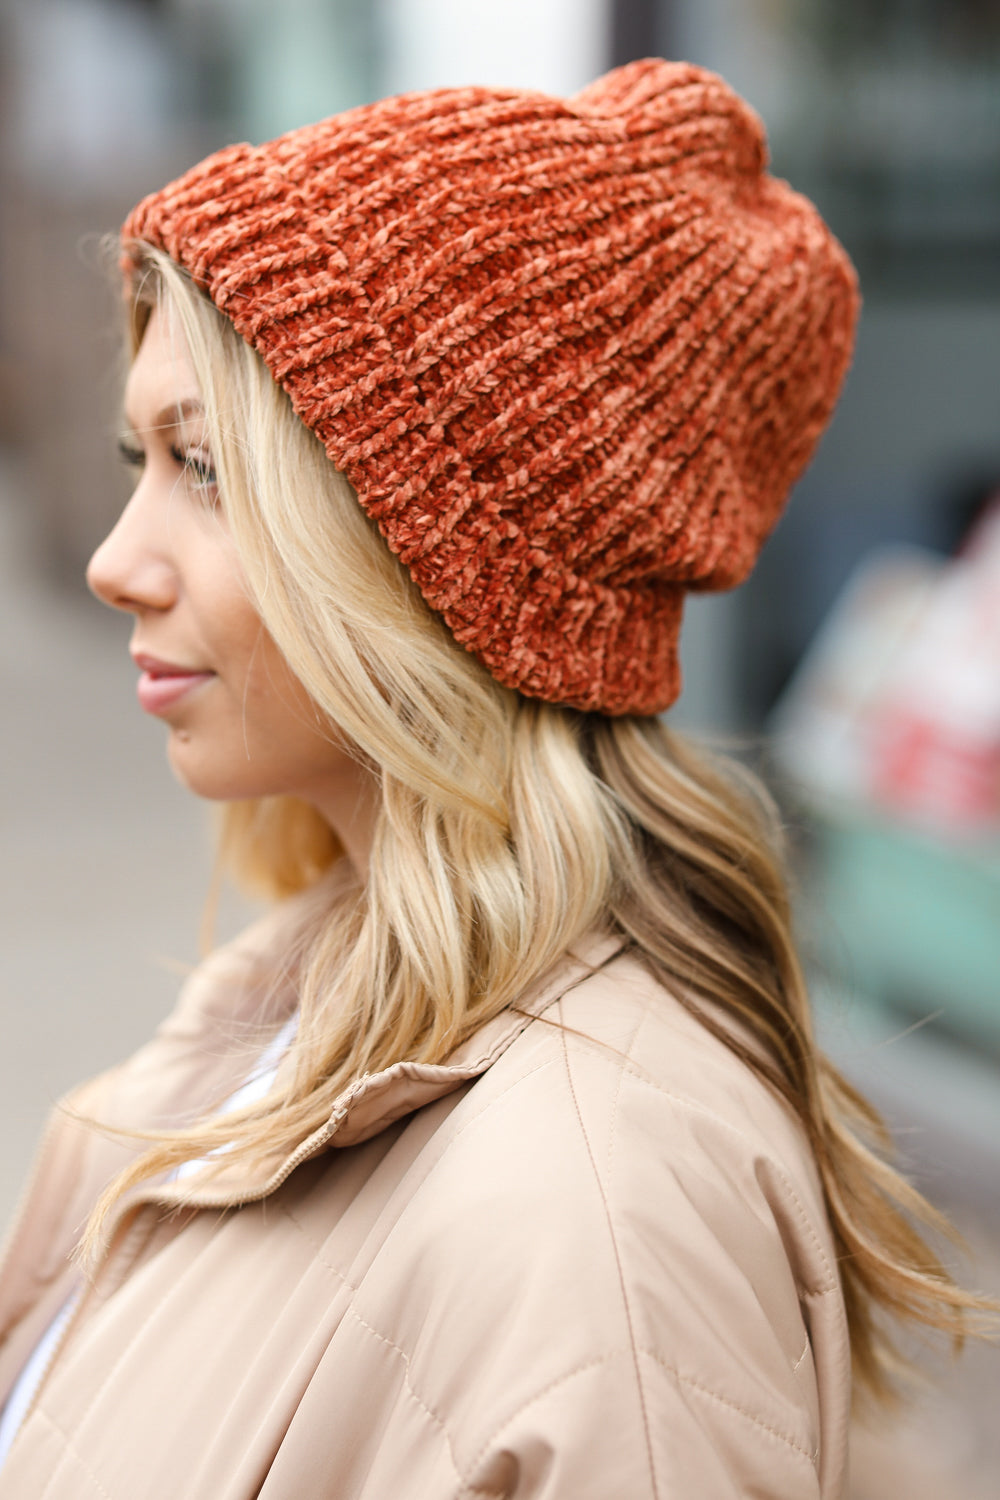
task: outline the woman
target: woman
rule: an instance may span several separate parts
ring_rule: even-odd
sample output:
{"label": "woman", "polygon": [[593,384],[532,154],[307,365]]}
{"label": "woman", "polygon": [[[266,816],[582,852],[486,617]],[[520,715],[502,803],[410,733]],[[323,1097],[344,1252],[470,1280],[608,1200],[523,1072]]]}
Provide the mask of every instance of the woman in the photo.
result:
{"label": "woman", "polygon": [[226,803],[221,849],[234,871],[276,899],[272,915],[199,968],[161,1032],[134,1059],[76,1093],[51,1128],[5,1262],[2,1285],[3,1499],[458,1496],[840,1496],[852,1363],[861,1390],[886,1391],[888,1312],[956,1332],[974,1299],[957,1290],[901,1212],[932,1213],[870,1148],[878,1121],[814,1048],[768,805],[743,773],[695,754],[655,718],[679,692],[676,645],[685,590],[731,586],[745,575],[829,417],[848,361],[858,299],[851,266],[810,205],[767,174],[760,122],[720,79],[693,67],[647,60],[613,72],[571,100],[482,89],[409,95],[211,158],[134,210],[122,233],[133,355],[125,399],[136,491],[88,570],[96,594],[134,616],[140,702],[166,722],[173,770],[196,794]]}

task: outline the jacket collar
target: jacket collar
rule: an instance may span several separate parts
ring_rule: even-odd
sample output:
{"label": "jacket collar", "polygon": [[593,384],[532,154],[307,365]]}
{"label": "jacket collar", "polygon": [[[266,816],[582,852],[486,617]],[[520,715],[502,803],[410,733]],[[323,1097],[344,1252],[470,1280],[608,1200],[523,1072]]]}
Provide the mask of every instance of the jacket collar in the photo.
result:
{"label": "jacket collar", "polygon": [[430,1065],[403,1062],[362,1078],[340,1096],[331,1114],[329,1143],[342,1147],[363,1142],[404,1116],[449,1093],[488,1070],[530,1023],[573,987],[608,962],[624,946],[621,938],[606,934],[590,934],[571,948],[565,957],[524,995],[516,1010],[506,1009],[482,1026],[455,1051],[446,1064]]}
{"label": "jacket collar", "polygon": [[195,1184],[166,1184],[140,1189],[135,1201],[151,1201],[196,1207],[231,1207],[271,1195],[300,1164],[328,1149],[353,1146],[365,1142],[394,1123],[454,1091],[486,1072],[529,1024],[569,990],[609,962],[625,946],[621,937],[596,931],[575,942],[563,958],[526,991],[516,1009],[507,1008],[478,1029],[441,1065],[403,1061],[354,1081],[336,1100],[326,1121],[278,1164],[266,1178],[251,1185],[237,1165],[231,1174],[217,1173],[201,1192]]}
{"label": "jacket collar", "polygon": [[[53,1116],[33,1176],[0,1257],[0,1336],[43,1286],[60,1274],[99,1192],[142,1148],[142,1139],[128,1138],[127,1128],[168,1129],[212,1107],[243,1081],[254,1055],[232,1047],[242,1025],[265,1016],[272,1031],[286,1020],[293,999],[282,1000],[272,985],[274,952],[281,952],[290,913],[299,913],[303,902],[294,897],[286,911],[269,915],[226,949],[217,950],[192,976],[177,1007],[152,1040],[129,1063],[73,1091]],[[122,1198],[105,1234],[109,1244],[136,1207],[150,1202],[177,1207],[230,1207],[267,1197],[303,1162],[328,1149],[358,1145],[419,1109],[455,1091],[488,1070],[532,1020],[622,950],[622,939],[597,931],[583,938],[523,995],[516,1009],[506,1009],[480,1028],[440,1066],[402,1062],[357,1080],[338,1097],[327,1120],[269,1172],[251,1183],[238,1165],[198,1191],[196,1182],[143,1184]],[[108,1129],[96,1131],[88,1121],[103,1123]]]}

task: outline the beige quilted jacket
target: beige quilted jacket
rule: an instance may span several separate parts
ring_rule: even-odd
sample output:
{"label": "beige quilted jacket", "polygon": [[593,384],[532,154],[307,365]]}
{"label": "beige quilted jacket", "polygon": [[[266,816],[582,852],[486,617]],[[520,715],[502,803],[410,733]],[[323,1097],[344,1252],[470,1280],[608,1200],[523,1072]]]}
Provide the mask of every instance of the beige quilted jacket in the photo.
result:
{"label": "beige quilted jacket", "polygon": [[[840,1287],[814,1167],[798,1128],[770,1093],[611,938],[591,938],[523,1001],[530,1017],[507,1012],[485,1027],[444,1067],[401,1065],[363,1079],[344,1095],[326,1125],[263,1183],[232,1180],[193,1210],[163,1213],[180,1188],[145,1189],[123,1204],[107,1258],[89,1289],[0,1476],[0,1500],[453,1500],[501,1496],[529,1500],[835,1500],[842,1492],[849,1386],[848,1345]],[[118,1122],[164,1125],[212,1106],[243,1080],[252,1054],[233,1040],[256,1018],[256,1046],[295,1004],[269,985],[284,920],[280,914],[198,969],[173,1015],[142,1052],[72,1096],[75,1109]],[[0,1401],[73,1282],[68,1254],[99,1189],[134,1150],[56,1114],[0,1272]]]}

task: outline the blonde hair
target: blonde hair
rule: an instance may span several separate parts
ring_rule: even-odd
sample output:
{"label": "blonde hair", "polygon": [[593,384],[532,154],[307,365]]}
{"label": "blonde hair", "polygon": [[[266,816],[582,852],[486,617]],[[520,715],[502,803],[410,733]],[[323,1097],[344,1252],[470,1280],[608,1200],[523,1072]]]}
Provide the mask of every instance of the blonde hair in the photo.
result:
{"label": "blonde hair", "polygon": [[[881,1313],[928,1324],[960,1339],[969,1314],[987,1304],[957,1287],[910,1219],[947,1231],[947,1224],[884,1159],[888,1140],[877,1115],[816,1049],[792,927],[775,813],[758,783],[734,763],[708,760],[655,719],[607,718],[525,698],[497,683],[453,638],[431,610],[257,356],[178,266],[156,250],[145,250],[133,293],[133,349],[138,347],[152,306],[163,303],[178,320],[200,382],[225,511],[264,625],[323,713],[347,735],[381,781],[381,800],[368,879],[340,886],[303,940],[299,968],[300,1017],[288,1087],[241,1112],[162,1136],[112,1184],[95,1210],[85,1243],[94,1251],[106,1213],[129,1186],[220,1146],[255,1169],[290,1151],[328,1118],[334,1098],[354,1079],[403,1059],[438,1063],[487,1019],[510,1005],[581,935],[599,923],[618,931],[661,981],[772,1088],[798,1117],[815,1153],[837,1244],[858,1384],[884,1396],[897,1361]],[[234,872],[275,898],[310,886],[341,852],[326,823],[304,803],[281,798],[226,807],[221,846]],[[712,1015],[717,1007],[747,1027],[757,1046],[748,1046]]]}

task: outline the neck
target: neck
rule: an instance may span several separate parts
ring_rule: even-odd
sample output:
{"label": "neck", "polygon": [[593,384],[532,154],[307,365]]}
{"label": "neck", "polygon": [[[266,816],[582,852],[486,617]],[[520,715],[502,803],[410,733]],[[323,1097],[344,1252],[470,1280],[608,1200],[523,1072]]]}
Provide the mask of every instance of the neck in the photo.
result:
{"label": "neck", "polygon": [[374,831],[381,805],[381,786],[375,774],[364,765],[355,762],[354,774],[339,778],[334,786],[324,787],[322,794],[310,800],[336,835],[362,883],[367,880]]}

